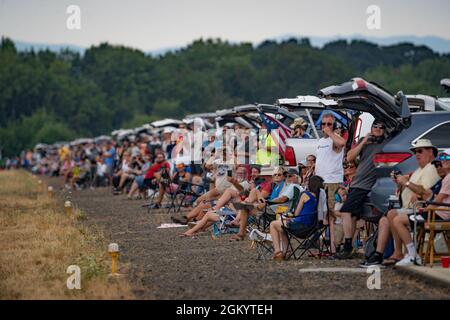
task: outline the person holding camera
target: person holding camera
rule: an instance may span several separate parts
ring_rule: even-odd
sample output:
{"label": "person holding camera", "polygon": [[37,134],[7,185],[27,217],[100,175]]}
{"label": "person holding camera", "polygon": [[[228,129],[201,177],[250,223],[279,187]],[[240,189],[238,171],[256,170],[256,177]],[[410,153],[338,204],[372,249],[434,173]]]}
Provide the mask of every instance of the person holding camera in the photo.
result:
{"label": "person holding camera", "polygon": [[290,127],[292,129],[291,136],[293,138],[311,139],[310,138],[312,137],[306,132],[308,125],[308,124],[303,118],[299,117],[294,120]]}
{"label": "person holding camera", "polygon": [[366,197],[375,183],[377,178],[375,166],[373,162],[374,155],[381,151],[385,143],[385,123],[375,120],[371,128],[371,132],[364,137],[356,146],[347,153],[347,163],[353,163],[359,156],[359,163],[355,175],[352,179],[347,198],[342,207],[339,214],[341,216],[344,233],[344,250],[337,254],[337,258],[344,259],[348,259],[352,257],[353,251],[352,239],[356,229],[356,221],[360,219],[361,211]]}
{"label": "person holding camera", "polygon": [[[427,196],[427,190],[432,188],[440,179],[436,168],[432,163],[438,153],[438,148],[432,144],[430,140],[426,139],[420,139],[409,149],[415,154],[419,167],[410,175],[403,175],[399,172],[392,172],[392,178],[397,185],[400,193],[401,209],[392,209],[388,211],[387,215],[382,217],[379,222],[377,245],[376,250],[360,267],[368,267],[372,265],[392,265],[402,261],[401,265],[414,263],[413,262],[416,257],[415,248],[412,246],[407,247],[409,253],[404,257],[402,251],[402,242],[393,222],[396,217],[402,215],[409,215],[413,213],[412,207],[417,200],[420,200]],[[394,239],[394,252],[389,258],[383,261],[383,254],[391,233]]]}

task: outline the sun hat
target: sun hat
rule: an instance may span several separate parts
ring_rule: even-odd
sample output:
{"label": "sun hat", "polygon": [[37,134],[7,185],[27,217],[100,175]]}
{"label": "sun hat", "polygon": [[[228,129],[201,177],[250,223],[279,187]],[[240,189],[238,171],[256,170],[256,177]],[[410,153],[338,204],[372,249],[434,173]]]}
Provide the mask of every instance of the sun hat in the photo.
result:
{"label": "sun hat", "polygon": [[415,144],[414,143],[410,149],[414,153],[416,149],[421,148],[432,148],[433,150],[434,156],[437,156],[438,152],[438,148],[432,144],[432,142],[428,139],[419,139]]}
{"label": "sun hat", "polygon": [[294,121],[290,126],[290,128],[294,129],[298,126],[300,126],[304,128],[305,128],[309,125],[307,123],[303,118],[299,117],[299,118],[294,119]]}

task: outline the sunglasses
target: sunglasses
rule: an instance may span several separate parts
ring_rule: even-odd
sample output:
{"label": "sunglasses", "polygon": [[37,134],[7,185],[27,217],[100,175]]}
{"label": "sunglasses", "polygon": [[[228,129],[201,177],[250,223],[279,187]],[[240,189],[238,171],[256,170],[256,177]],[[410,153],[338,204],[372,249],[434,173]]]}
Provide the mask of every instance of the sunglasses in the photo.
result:
{"label": "sunglasses", "polygon": [[344,169],[350,168],[354,168],[357,166],[353,165],[344,165]]}
{"label": "sunglasses", "polygon": [[287,177],[292,178],[290,177],[294,177],[297,175],[292,174],[288,174]]}
{"label": "sunglasses", "polygon": [[383,125],[373,125],[372,128],[381,129],[385,129],[385,126]]}
{"label": "sunglasses", "polygon": [[326,126],[330,127],[334,124],[332,123],[327,122],[327,123],[322,122],[321,124],[322,126]]}
{"label": "sunglasses", "polygon": [[272,176],[283,176],[283,174],[279,173],[277,173]]}
{"label": "sunglasses", "polygon": [[437,168],[442,168],[442,163],[439,161],[437,161],[432,164]]}
{"label": "sunglasses", "polygon": [[450,155],[442,155],[444,154],[440,155],[438,159],[442,161],[450,161]]}
{"label": "sunglasses", "polygon": [[414,152],[414,154],[422,154],[424,151],[424,149],[415,149]]}

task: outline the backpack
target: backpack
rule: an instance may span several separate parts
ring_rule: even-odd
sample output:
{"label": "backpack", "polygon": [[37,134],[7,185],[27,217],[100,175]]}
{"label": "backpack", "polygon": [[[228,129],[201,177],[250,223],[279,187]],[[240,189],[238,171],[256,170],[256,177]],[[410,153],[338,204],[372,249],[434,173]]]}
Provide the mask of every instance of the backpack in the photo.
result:
{"label": "backpack", "polygon": [[365,258],[367,259],[371,256],[376,252],[377,244],[378,232],[378,228],[366,241],[364,250],[365,252]]}

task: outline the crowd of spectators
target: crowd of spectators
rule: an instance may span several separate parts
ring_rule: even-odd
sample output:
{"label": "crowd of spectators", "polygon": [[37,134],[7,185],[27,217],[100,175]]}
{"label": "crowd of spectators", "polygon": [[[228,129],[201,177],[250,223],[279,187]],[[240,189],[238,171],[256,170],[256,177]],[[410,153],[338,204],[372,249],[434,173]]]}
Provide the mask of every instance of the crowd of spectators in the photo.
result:
{"label": "crowd of spectators", "polygon": [[[179,191],[190,196],[191,208],[180,215],[172,215],[173,222],[187,224],[190,228],[180,236],[191,237],[219,221],[224,212],[232,218],[227,222],[228,227],[237,229],[230,241],[245,240],[250,220],[264,213],[274,217],[268,230],[273,242],[274,260],[282,260],[287,254],[285,227],[298,231],[312,226],[311,213],[316,214],[328,230],[325,236],[331,258],[351,259],[360,245],[359,234],[364,225],[359,222],[364,202],[377,178],[373,158],[382,148],[387,139],[385,123],[377,121],[372,124],[370,133],[355,143],[349,144],[346,136],[338,125],[332,112],[327,112],[321,116],[321,134],[315,154],[310,154],[295,167],[283,167],[280,163],[275,141],[270,134],[255,133],[237,124],[227,125],[212,134],[204,130],[200,120],[142,134],[130,138],[93,140],[61,145],[56,148],[40,148],[22,153],[20,157],[6,160],[6,168],[24,167],[34,173],[62,177],[65,188],[76,190],[87,188],[110,187],[113,195],[132,200],[152,197],[151,209],[159,209],[167,205],[166,199]],[[450,202],[449,162],[450,149],[440,156],[443,160],[437,160],[437,148],[429,141],[420,141],[411,150],[416,156],[419,168],[411,175],[394,174],[393,178],[398,187],[402,207],[388,211],[380,220],[377,249],[361,266],[398,263],[406,265],[417,261],[415,248],[410,237],[408,215],[412,212],[411,207],[415,200],[435,197],[439,201]],[[305,119],[299,118],[292,123],[292,138],[309,139]],[[395,252],[384,262],[383,253],[390,235],[394,238]],[[271,176],[261,176],[261,170],[266,164],[275,169]],[[286,226],[276,216],[290,210]],[[403,256],[402,243],[407,247],[408,255]],[[442,218],[449,218],[442,212]]]}

